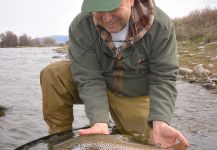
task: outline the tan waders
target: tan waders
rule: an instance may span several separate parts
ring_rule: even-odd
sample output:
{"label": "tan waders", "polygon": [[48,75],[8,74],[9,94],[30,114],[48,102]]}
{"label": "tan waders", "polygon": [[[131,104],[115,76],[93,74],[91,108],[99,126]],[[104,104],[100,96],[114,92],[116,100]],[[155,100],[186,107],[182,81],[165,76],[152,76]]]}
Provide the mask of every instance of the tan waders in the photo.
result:
{"label": "tan waders", "polygon": [[49,134],[52,134],[67,130],[72,129],[73,114],[72,111],[73,104],[80,103],[82,103],[80,99],[79,98],[77,89],[72,79],[69,66],[70,62],[68,61],[59,61],[61,62],[56,62],[49,65],[41,71],[40,80],[42,90],[43,100],[43,111],[44,119],[47,123],[49,127]]}
{"label": "tan waders", "polygon": [[147,124],[147,119],[149,111],[149,97],[145,96],[134,97],[122,96],[118,96],[113,93],[113,92],[107,91],[108,95],[110,108],[110,113],[117,126],[117,128],[121,133],[133,135],[136,133],[137,134],[146,134],[143,136],[147,137],[150,137],[150,129]]}
{"label": "tan waders", "polygon": [[[43,110],[44,118],[47,123],[49,127],[49,133],[52,134],[67,130],[72,129],[73,114],[72,113],[73,104],[80,104],[82,103],[78,95],[77,88],[72,78],[70,70],[70,61],[61,61],[50,64],[46,68],[42,70],[40,78],[43,97]],[[150,133],[150,130],[147,125],[147,118],[149,110],[149,98],[145,96],[137,97],[118,96],[112,92],[108,90],[107,94],[109,99],[110,111],[112,117],[116,124],[119,131],[126,134],[135,134],[133,133],[144,134],[145,132],[145,137],[149,137]]]}

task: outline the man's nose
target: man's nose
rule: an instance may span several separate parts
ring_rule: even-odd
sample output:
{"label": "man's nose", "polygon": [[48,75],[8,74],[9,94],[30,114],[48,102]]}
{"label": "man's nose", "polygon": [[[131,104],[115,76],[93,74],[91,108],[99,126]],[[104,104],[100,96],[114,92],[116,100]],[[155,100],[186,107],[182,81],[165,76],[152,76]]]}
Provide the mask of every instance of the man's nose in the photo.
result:
{"label": "man's nose", "polygon": [[112,20],[112,16],[110,12],[104,12],[103,15],[103,21],[107,23],[111,21]]}

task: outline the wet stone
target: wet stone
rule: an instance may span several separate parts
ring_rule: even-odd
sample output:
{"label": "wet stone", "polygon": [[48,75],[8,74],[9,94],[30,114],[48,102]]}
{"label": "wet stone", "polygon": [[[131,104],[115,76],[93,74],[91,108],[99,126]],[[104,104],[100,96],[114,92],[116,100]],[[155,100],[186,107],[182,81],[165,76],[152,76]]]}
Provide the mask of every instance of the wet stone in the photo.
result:
{"label": "wet stone", "polygon": [[5,115],[5,111],[7,109],[2,106],[0,106],[0,117]]}

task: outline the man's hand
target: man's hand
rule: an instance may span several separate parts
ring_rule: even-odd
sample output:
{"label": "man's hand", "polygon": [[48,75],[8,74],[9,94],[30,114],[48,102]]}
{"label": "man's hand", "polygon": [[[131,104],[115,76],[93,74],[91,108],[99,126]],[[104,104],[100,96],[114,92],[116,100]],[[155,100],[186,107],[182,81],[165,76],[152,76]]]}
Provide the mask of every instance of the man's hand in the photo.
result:
{"label": "man's hand", "polygon": [[189,147],[189,145],[187,141],[183,135],[179,131],[165,123],[166,122],[158,121],[153,121],[153,140],[154,144],[160,144],[160,146],[164,148],[168,148],[176,145],[176,141],[178,140],[185,148]]}
{"label": "man's hand", "polygon": [[92,127],[85,129],[81,129],[78,131],[79,135],[95,134],[109,134],[108,124],[104,123],[95,123]]}

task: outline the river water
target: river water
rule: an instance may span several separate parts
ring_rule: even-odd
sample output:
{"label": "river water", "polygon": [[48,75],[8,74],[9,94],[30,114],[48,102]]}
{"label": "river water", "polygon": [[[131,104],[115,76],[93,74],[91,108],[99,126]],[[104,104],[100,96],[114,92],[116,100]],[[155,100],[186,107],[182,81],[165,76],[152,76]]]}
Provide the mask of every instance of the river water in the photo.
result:
{"label": "river water", "polygon": [[[7,108],[6,115],[0,118],[0,150],[10,150],[36,139],[47,135],[47,126],[43,120],[42,111],[42,102],[39,79],[40,70],[50,63],[64,59],[65,55],[57,53],[50,48],[0,48],[0,105],[1,105]],[[182,81],[178,81],[177,86],[179,93],[176,105],[174,116],[172,120],[172,125],[181,131],[188,140],[191,145],[190,150],[217,150],[217,96],[195,84],[190,84]],[[82,105],[76,105],[74,110],[75,118],[73,126],[76,128],[88,125],[88,121],[85,115],[84,110]]]}

